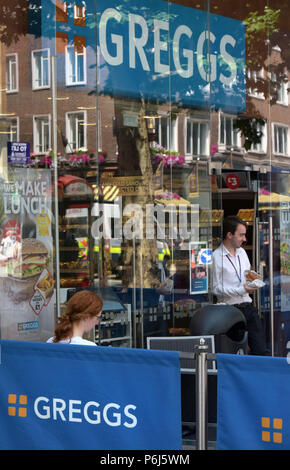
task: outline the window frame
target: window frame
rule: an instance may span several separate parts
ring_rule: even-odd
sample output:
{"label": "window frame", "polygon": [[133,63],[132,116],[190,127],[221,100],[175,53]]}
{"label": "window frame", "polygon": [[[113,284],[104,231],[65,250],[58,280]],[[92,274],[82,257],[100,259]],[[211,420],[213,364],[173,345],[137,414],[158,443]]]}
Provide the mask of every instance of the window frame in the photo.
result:
{"label": "window frame", "polygon": [[253,147],[253,143],[248,151],[252,153],[266,154],[267,152],[267,144],[268,144],[267,140],[268,131],[267,126],[267,122],[264,122],[266,123],[262,126],[261,124],[257,123],[257,130],[261,130],[263,133],[260,144],[256,144],[256,148]]}
{"label": "window frame", "polygon": [[[190,116],[185,118],[184,139],[185,151],[185,155],[190,156],[209,156],[210,152],[210,126],[208,120],[192,116]],[[194,153],[193,142],[193,135],[192,131],[194,123],[198,124],[198,153]],[[201,153],[200,148],[201,150],[201,144],[200,146],[201,138],[200,133],[201,125],[203,125],[206,127],[204,147],[207,151],[205,153]],[[190,151],[188,151],[188,127],[189,123],[191,126]]]}
{"label": "window frame", "polygon": [[[49,114],[36,114],[38,115],[33,115],[33,150],[35,155],[41,155],[45,154],[50,151],[51,147],[51,115]],[[39,147],[40,147],[39,140],[37,124],[36,124],[38,119],[41,120],[42,118],[43,122],[46,117],[48,121],[47,123],[48,125],[48,134],[49,132],[48,139],[48,146],[46,149],[40,150]],[[44,134],[42,134],[43,138]]]}
{"label": "window frame", "polygon": [[[277,83],[278,90],[277,91],[277,99],[276,104],[278,104],[284,106],[288,106],[289,104],[288,92],[289,80],[286,80],[288,81],[281,79],[278,83],[276,73],[272,70],[270,77],[271,81]],[[285,77],[287,73],[285,70]]]}
{"label": "window frame", "polygon": [[[65,116],[66,128],[66,136],[68,143],[66,149],[66,153],[71,153],[75,151],[84,150],[88,149],[87,148],[87,112],[78,110],[79,111],[72,111],[66,112]],[[71,138],[72,132],[71,134],[70,120],[70,116],[75,115],[79,115],[83,114],[84,138],[84,145],[82,146],[78,145],[74,146]],[[78,129],[76,129],[76,138],[77,140]],[[80,143],[76,141],[76,145]]]}
{"label": "window frame", "polygon": [[[156,139],[157,144],[163,147],[164,149],[169,150],[176,152],[178,151],[178,117],[174,119],[168,115],[159,113],[159,117],[154,119],[154,125],[155,129],[158,129],[157,134],[157,141]],[[163,145],[162,140],[162,120],[166,120],[166,145]]]}
{"label": "window frame", "polygon": [[[219,117],[218,136],[219,147],[222,149],[229,149],[229,150],[233,149],[239,151],[243,150],[242,149],[241,136],[240,130],[239,132],[237,128],[236,131],[233,126],[234,122],[237,118],[238,117],[222,113],[219,113]],[[231,144],[227,144],[226,131],[227,127],[228,126],[224,125],[224,140],[222,143],[221,138],[222,124],[222,120],[230,120],[231,122]],[[236,144],[234,141],[234,135],[236,132]]]}
{"label": "window frame", "polygon": [[[273,148],[273,152],[275,155],[284,156],[289,156],[289,128],[290,127],[285,124],[277,122],[273,122],[272,125],[272,130]],[[286,132],[283,133],[283,139],[286,135],[286,143],[285,140],[283,142],[283,147],[286,147],[285,151],[279,152],[281,151],[277,151],[276,146],[276,129],[282,129]]]}
{"label": "window frame", "polygon": [[[77,4],[74,4],[73,8],[74,8],[73,14],[74,16],[74,24],[82,26],[86,26],[86,6]],[[79,10],[81,10],[81,15],[77,14],[79,13]]]}
{"label": "window frame", "polygon": [[[248,79],[252,79],[256,82],[258,77],[259,78],[264,79],[265,73],[264,68],[259,69],[261,70],[255,70],[247,69],[247,77]],[[257,99],[264,100],[265,100],[265,96],[263,92],[259,92],[255,89],[249,87],[247,88],[248,90],[249,96]]]}
{"label": "window frame", "polygon": [[[8,53],[10,54],[6,54],[6,93],[8,94],[15,93],[19,92],[19,81],[18,62],[18,54],[16,53]],[[11,72],[10,60],[9,63],[9,69],[7,66],[7,59],[14,57],[15,59],[15,81],[16,85],[15,88],[9,88],[8,90],[8,83],[10,83],[14,81],[12,79],[8,80],[8,73],[10,78]]]}
{"label": "window frame", "polygon": [[[32,89],[35,90],[49,89],[51,85],[51,77],[50,56],[50,50],[49,48],[45,48],[43,49],[38,49],[31,51],[31,55],[32,75]],[[48,70],[47,71],[48,78],[48,82],[47,84],[43,84],[43,57],[44,56],[40,55],[41,59],[41,76],[42,76],[41,80],[37,79],[36,76],[36,69],[35,64],[36,62],[35,57],[36,53],[40,53],[44,52],[45,50],[47,53],[47,58],[46,56]],[[37,81],[41,81],[41,85],[37,85]]]}
{"label": "window frame", "polygon": [[[74,44],[71,45],[67,45],[65,49],[65,78],[66,86],[74,86],[85,85],[87,82],[87,74],[86,65],[87,61],[86,54],[86,48],[84,45],[82,54],[77,51]],[[79,56],[83,56],[83,80],[79,80],[77,76],[78,66],[78,57],[81,57]],[[74,68],[74,73],[76,77],[76,80],[74,81],[70,79],[70,66],[71,64],[71,68]],[[74,64],[70,63],[70,55],[68,51],[70,50],[73,49],[74,51]]]}
{"label": "window frame", "polygon": [[[7,118],[7,120],[9,123],[9,131],[6,133],[10,135],[10,139],[13,133],[13,126],[16,130],[16,137],[15,139],[7,140],[10,142],[18,142],[19,140],[19,117],[9,117],[11,118]],[[15,124],[12,123],[15,121]]]}

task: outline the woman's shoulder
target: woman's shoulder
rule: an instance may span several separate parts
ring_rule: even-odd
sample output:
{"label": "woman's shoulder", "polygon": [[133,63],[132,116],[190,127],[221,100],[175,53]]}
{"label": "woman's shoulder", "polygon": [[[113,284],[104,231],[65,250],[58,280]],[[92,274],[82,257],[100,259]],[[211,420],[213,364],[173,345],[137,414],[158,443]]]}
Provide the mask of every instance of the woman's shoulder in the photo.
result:
{"label": "woman's shoulder", "polygon": [[71,338],[70,343],[73,344],[79,344],[86,345],[95,346],[97,345],[93,342],[85,339],[79,336],[75,336]]}
{"label": "woman's shoulder", "polygon": [[[87,340],[79,336],[75,336],[69,339],[62,340],[54,344],[73,344],[82,345],[97,346],[94,342]],[[54,337],[52,337],[47,340],[47,343],[53,343],[54,341]]]}

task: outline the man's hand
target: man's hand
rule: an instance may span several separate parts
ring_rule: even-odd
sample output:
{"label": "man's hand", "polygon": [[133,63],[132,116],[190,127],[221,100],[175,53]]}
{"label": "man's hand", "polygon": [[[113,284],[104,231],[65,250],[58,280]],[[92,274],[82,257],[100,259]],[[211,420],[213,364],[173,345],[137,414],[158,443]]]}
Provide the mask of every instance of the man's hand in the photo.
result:
{"label": "man's hand", "polygon": [[251,287],[246,283],[245,282],[244,287],[247,293],[249,293],[249,294],[254,292],[254,291],[258,290],[258,287]]}

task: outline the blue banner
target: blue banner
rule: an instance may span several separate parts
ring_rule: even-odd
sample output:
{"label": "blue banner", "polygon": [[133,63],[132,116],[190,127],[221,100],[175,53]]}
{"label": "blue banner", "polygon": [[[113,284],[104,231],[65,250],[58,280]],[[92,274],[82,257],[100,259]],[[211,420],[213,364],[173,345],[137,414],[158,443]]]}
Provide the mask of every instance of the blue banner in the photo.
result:
{"label": "blue banner", "polygon": [[[65,72],[65,56],[73,44],[77,49],[81,44],[85,49],[85,56],[75,58],[80,68],[82,59],[86,61],[87,78],[81,76],[81,86],[96,89],[95,77],[96,57],[95,37],[95,14],[97,14],[97,39],[98,93],[137,99],[144,97],[152,101],[165,102],[170,101],[179,105],[203,108],[215,107],[229,112],[240,113],[244,111],[246,103],[245,70],[245,27],[243,22],[203,11],[159,0],[121,2],[117,0],[98,0],[96,13],[95,3],[91,1],[82,1],[82,7],[78,6],[79,2],[55,2],[44,0],[41,9],[42,40],[43,48],[50,48],[51,54],[58,53],[58,80]],[[81,16],[76,19],[76,12]]]}
{"label": "blue banner", "polygon": [[287,358],[273,357],[245,356],[225,354],[217,354],[218,374],[218,404],[217,427],[217,450],[290,450],[290,445],[289,399],[290,393],[290,363]]}
{"label": "blue banner", "polygon": [[133,349],[68,345],[1,340],[0,389],[1,416],[0,425],[0,448],[7,450],[92,450],[181,449],[180,373],[179,356],[178,352],[139,350]]}

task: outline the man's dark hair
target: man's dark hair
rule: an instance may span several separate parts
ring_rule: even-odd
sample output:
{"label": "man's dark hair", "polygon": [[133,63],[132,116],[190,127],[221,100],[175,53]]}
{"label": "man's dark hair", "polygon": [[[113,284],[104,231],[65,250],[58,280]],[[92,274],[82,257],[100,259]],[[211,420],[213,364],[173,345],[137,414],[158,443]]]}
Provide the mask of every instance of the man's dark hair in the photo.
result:
{"label": "man's dark hair", "polygon": [[228,232],[234,234],[236,230],[238,225],[241,224],[245,226],[246,227],[247,226],[245,222],[239,217],[234,215],[230,216],[228,216],[224,219],[223,224],[223,239],[226,239],[226,236]]}

